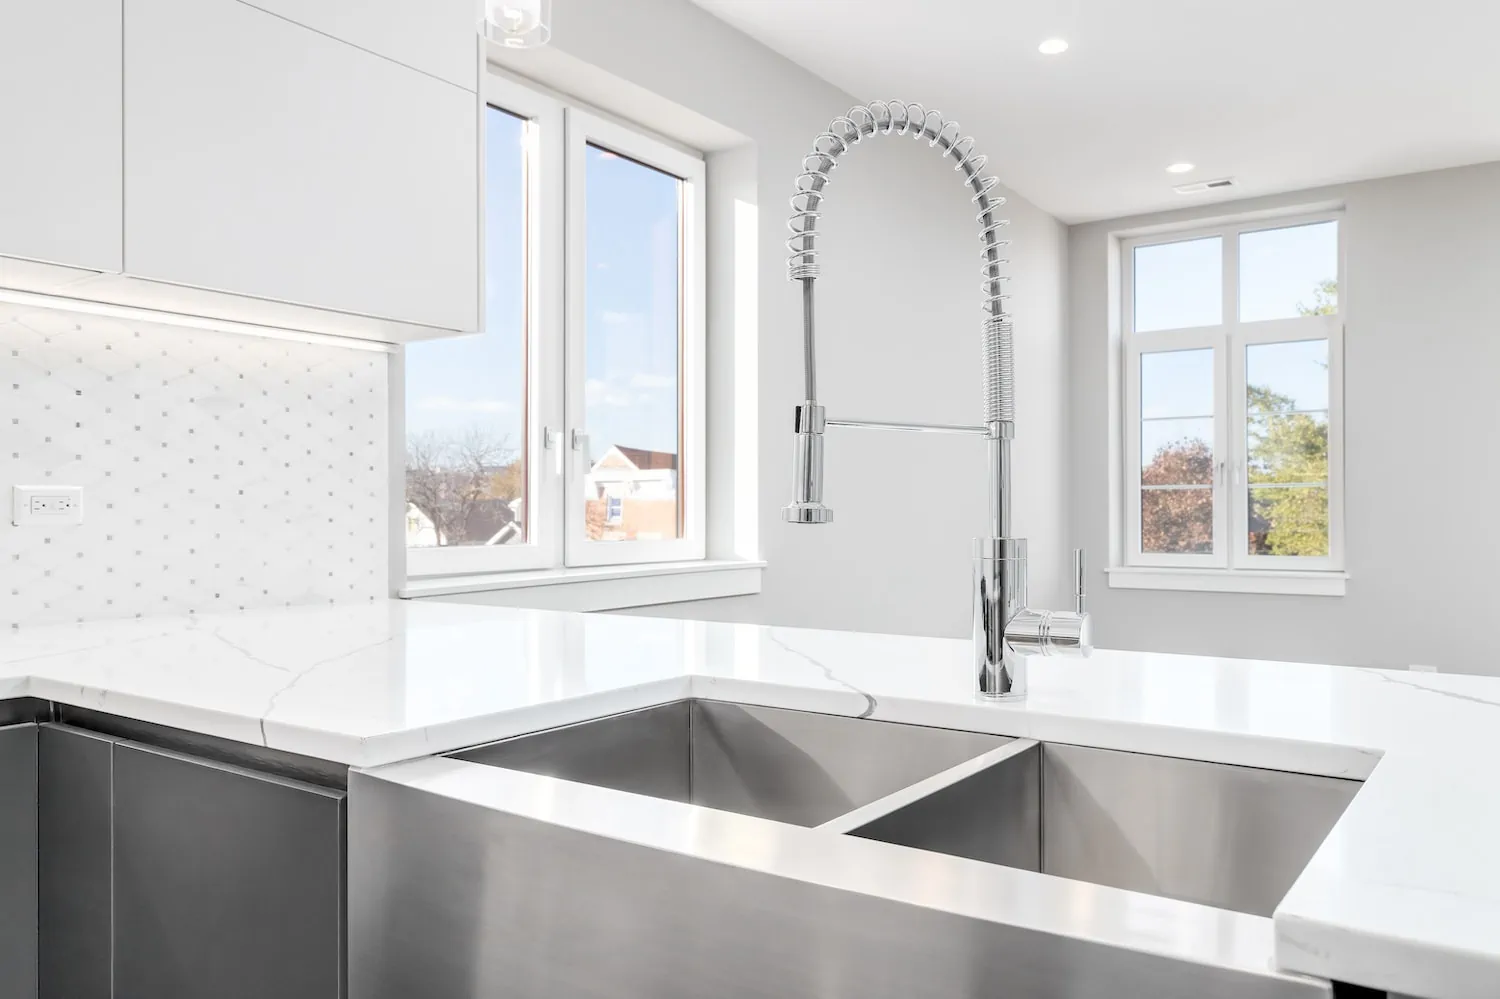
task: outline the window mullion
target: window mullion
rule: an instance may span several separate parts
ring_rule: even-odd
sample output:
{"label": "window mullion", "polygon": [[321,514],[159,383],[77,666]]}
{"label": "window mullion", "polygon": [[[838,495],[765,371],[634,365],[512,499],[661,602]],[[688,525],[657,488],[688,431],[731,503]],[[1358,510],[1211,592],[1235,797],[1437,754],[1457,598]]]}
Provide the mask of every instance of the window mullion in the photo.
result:
{"label": "window mullion", "polygon": [[1246,398],[1244,344],[1238,323],[1228,325],[1225,342],[1226,360],[1225,371],[1226,403],[1225,407],[1226,461],[1226,493],[1224,506],[1225,566],[1232,570],[1243,564],[1243,545],[1248,529],[1248,457],[1246,451]]}
{"label": "window mullion", "polygon": [[1216,407],[1220,463],[1220,486],[1216,496],[1216,552],[1221,565],[1232,570],[1236,562],[1234,542],[1239,505],[1241,452],[1238,414],[1243,400],[1242,367],[1238,353],[1238,296],[1239,247],[1236,229],[1223,231],[1223,273],[1222,278],[1224,335],[1219,344],[1219,377],[1217,383],[1223,391],[1223,398]]}

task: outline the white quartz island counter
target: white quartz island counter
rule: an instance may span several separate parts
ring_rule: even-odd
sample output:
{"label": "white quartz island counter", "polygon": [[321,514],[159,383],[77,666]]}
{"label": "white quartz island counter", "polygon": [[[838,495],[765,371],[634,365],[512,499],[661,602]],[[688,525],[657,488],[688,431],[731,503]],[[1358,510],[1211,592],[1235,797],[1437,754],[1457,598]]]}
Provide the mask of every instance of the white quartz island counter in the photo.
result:
{"label": "white quartz island counter", "polygon": [[103,623],[17,632],[0,639],[0,697],[32,696],[357,766],[382,764],[693,695],[1364,780],[1366,784],[1274,915],[1276,960],[1280,968],[1438,999],[1500,994],[1500,679],[1100,650],[1088,661],[1035,660],[1029,699],[1020,703],[981,703],[973,696],[969,642],[393,601],[371,605]]}

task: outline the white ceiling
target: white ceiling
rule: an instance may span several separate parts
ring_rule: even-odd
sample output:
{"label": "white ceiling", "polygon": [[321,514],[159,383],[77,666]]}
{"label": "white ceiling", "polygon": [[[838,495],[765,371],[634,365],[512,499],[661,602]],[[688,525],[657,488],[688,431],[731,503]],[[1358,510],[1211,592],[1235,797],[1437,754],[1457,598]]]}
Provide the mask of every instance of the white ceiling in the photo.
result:
{"label": "white ceiling", "polygon": [[[975,135],[1001,181],[1068,223],[1201,202],[1172,192],[1173,184],[1233,176],[1239,197],[1500,159],[1500,3],[1495,0],[692,0],[861,100],[902,98],[944,111]],[[1060,57],[1038,54],[1040,40],[1063,36],[1072,47]],[[1195,172],[1175,177],[1163,169],[1178,160],[1197,164]]]}

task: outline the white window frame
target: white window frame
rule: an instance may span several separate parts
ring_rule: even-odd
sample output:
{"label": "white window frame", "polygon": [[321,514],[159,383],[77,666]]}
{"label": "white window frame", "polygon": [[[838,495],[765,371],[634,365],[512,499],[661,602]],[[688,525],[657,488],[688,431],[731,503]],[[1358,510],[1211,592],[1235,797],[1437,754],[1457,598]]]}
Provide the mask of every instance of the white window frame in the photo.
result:
{"label": "white window frame", "polygon": [[[1121,291],[1123,358],[1123,569],[1144,571],[1140,580],[1111,580],[1112,585],[1156,587],[1153,570],[1186,570],[1172,588],[1239,590],[1238,586],[1203,585],[1205,576],[1263,578],[1272,592],[1297,590],[1284,581],[1289,576],[1343,574],[1344,560],[1343,334],[1347,297],[1344,245],[1345,227],[1342,211],[1257,218],[1133,237],[1121,240]],[[1249,345],[1327,339],[1329,356],[1329,448],[1328,463],[1329,551],[1327,556],[1257,556],[1245,550],[1248,519],[1246,377],[1244,356]],[[1206,348],[1214,350],[1214,393],[1213,554],[1142,553],[1141,548],[1141,512],[1140,367],[1142,354]],[[1241,322],[1239,318],[1239,239],[1242,234],[1330,221],[1338,222],[1338,311],[1333,315]],[[1134,328],[1134,253],[1138,248],[1216,236],[1222,238],[1222,323],[1212,326],[1137,333]],[[1317,588],[1304,592],[1336,592]]]}
{"label": "white window frame", "polygon": [[705,160],[636,130],[571,107],[567,109],[567,303],[566,344],[568,385],[578,387],[567,395],[568,434],[586,433],[584,392],[586,349],[586,149],[591,143],[674,176],[681,180],[681,307],[679,353],[679,444],[677,485],[682,531],[676,540],[593,542],[586,536],[584,482],[587,472],[588,447],[570,448],[566,463],[566,565],[589,566],[693,560],[705,558],[705,382],[706,378],[705,229]]}
{"label": "white window frame", "polygon": [[[706,313],[705,160],[642,131],[577,109],[509,77],[485,73],[480,129],[490,106],[528,120],[527,248],[525,349],[526,543],[516,545],[406,548],[408,579],[489,575],[704,559],[706,546]],[[574,430],[584,433],[584,151],[589,141],[682,178],[682,329],[679,356],[680,442],[678,486],[682,512],[683,537],[672,541],[590,542],[585,535],[582,492],[587,450],[570,448]],[[477,227],[483,269],[484,209]],[[481,137],[481,206],[486,181]],[[481,279],[481,317],[486,292]]]}

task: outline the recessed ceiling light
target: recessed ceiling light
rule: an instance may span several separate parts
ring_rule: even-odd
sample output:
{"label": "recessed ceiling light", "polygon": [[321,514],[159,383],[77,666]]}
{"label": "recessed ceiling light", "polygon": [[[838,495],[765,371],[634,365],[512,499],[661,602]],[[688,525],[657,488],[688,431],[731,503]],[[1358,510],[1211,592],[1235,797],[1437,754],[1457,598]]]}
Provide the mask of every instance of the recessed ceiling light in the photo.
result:
{"label": "recessed ceiling light", "polygon": [[1187,162],[1178,162],[1170,165],[1166,168],[1167,172],[1174,174],[1183,174],[1191,171],[1195,169],[1195,165]]}
{"label": "recessed ceiling light", "polygon": [[1054,55],[1063,53],[1070,47],[1066,40],[1059,38],[1051,38],[1041,42],[1038,49],[1041,54],[1048,55]]}

